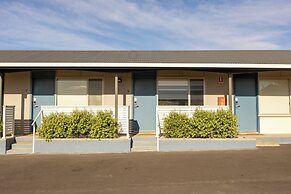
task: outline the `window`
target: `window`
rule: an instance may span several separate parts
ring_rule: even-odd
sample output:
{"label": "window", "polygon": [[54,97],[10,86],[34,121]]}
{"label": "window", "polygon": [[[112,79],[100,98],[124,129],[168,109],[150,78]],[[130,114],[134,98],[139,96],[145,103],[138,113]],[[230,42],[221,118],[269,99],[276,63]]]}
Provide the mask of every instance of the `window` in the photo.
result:
{"label": "window", "polygon": [[75,80],[69,79],[60,79],[58,80],[57,81],[57,103],[58,105],[69,106],[78,106],[97,105],[101,105],[102,103],[102,80],[100,79],[81,80],[73,79]]}
{"label": "window", "polygon": [[203,79],[191,79],[190,82],[190,90],[191,100],[191,104],[192,106],[197,105],[203,105],[204,103],[204,88]]}
{"label": "window", "polygon": [[283,114],[290,113],[290,109],[289,105],[290,101],[290,97],[289,80],[287,79],[260,79],[259,82],[259,108],[260,114]]}
{"label": "window", "polygon": [[58,80],[58,94],[61,95],[87,95],[87,80]]}
{"label": "window", "polygon": [[89,105],[102,105],[102,80],[92,79],[90,79],[89,82]]}
{"label": "window", "polygon": [[198,79],[184,80],[178,79],[180,80],[159,80],[158,83],[158,104],[164,106],[171,106],[179,105],[184,106],[193,105],[191,106],[199,105],[203,105],[204,103],[204,88],[203,83],[204,85],[203,79]]}
{"label": "window", "polygon": [[188,105],[188,81],[186,80],[161,80],[159,81],[158,82],[158,89],[159,105]]}

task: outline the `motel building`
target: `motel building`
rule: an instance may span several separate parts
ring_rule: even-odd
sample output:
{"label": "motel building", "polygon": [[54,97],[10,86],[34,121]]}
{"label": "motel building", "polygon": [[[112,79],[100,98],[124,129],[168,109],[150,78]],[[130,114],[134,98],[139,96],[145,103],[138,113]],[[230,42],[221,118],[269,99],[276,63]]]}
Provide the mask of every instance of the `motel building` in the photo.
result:
{"label": "motel building", "polygon": [[291,134],[291,117],[290,108],[291,82],[291,51],[172,51],[20,51],[13,51],[0,51],[1,91],[1,100],[3,121],[6,128],[3,135],[5,139],[7,131],[12,130],[15,137],[32,134],[41,123],[42,117],[52,112],[71,112],[76,109],[99,110],[110,109],[121,124],[121,133],[128,138],[135,133],[150,134],[158,137],[163,124],[163,119],[170,111],[191,112],[198,108],[208,110],[231,109],[238,119],[240,134],[279,134],[286,135]]}

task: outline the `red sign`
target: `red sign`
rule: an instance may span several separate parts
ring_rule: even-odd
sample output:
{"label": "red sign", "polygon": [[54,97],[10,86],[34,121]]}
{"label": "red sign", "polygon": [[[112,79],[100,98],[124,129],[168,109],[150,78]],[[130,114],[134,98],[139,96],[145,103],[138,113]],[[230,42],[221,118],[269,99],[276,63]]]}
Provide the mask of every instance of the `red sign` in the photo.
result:
{"label": "red sign", "polygon": [[226,98],[224,97],[219,97],[217,98],[218,100],[218,105],[221,106],[226,105]]}
{"label": "red sign", "polygon": [[223,84],[224,83],[224,79],[223,76],[219,76],[218,78],[218,82],[219,84]]}

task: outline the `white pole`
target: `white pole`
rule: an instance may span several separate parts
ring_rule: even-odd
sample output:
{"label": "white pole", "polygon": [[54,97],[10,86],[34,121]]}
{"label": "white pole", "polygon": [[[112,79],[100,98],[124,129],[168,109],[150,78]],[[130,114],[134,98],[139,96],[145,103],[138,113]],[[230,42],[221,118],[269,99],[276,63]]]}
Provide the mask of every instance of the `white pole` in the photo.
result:
{"label": "white pole", "polygon": [[32,153],[35,153],[35,130],[36,132],[35,127],[35,123],[33,126],[33,143],[32,141],[33,144],[32,149]]}
{"label": "white pole", "polygon": [[7,106],[3,106],[3,112],[2,110],[3,114],[2,112],[3,117],[2,121],[3,129],[3,137],[1,138],[5,139],[6,137],[6,119],[5,121],[6,114],[5,107]]}
{"label": "white pole", "polygon": [[158,113],[159,109],[158,111],[158,106],[156,106],[156,137],[158,138],[160,135],[159,119]]}
{"label": "white pole", "polygon": [[118,119],[118,76],[119,75],[115,74],[115,118]]}
{"label": "white pole", "polygon": [[[128,123],[129,123],[129,112],[130,108],[128,105],[127,110],[127,116],[128,114],[127,119]],[[130,138],[129,129],[129,125],[128,125],[127,130],[127,134],[126,135],[128,139]]]}
{"label": "white pole", "polygon": [[229,92],[228,97],[228,103],[229,109],[233,112],[234,110],[233,105],[234,107],[233,102],[233,74],[228,74],[228,83],[229,81],[228,85],[229,83],[228,94]]}
{"label": "white pole", "polygon": [[14,137],[15,129],[15,106],[13,106],[13,114],[12,127],[12,137]]}
{"label": "white pole", "polygon": [[160,139],[159,141],[160,137],[158,135],[157,140],[157,150],[159,153],[160,149],[160,141],[159,143]]}

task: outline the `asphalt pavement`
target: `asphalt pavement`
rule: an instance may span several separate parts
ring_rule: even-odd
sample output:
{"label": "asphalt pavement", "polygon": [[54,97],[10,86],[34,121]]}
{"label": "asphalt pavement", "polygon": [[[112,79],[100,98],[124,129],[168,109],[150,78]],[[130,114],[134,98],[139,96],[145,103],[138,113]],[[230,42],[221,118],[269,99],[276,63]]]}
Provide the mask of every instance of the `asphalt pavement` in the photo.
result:
{"label": "asphalt pavement", "polygon": [[0,156],[0,194],[17,193],[31,194],[38,193],[64,193],[68,194],[81,193],[176,193],[276,193],[291,193],[291,145],[261,148],[254,150],[226,151],[183,152],[161,153],[154,152],[144,153],[112,154],[50,155],[10,155]]}

